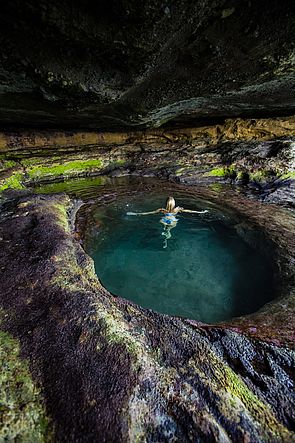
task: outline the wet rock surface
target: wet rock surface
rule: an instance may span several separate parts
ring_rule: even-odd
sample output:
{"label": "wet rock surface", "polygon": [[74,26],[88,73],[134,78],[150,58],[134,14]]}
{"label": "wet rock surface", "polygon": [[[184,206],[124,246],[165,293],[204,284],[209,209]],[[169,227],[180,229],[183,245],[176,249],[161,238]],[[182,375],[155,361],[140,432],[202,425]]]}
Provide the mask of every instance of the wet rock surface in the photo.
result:
{"label": "wet rock surface", "polygon": [[[93,262],[84,252],[74,230],[73,220],[79,206],[64,195],[38,196],[25,192],[7,194],[1,205],[0,226],[1,246],[0,250],[2,327],[21,342],[21,355],[29,360],[34,379],[40,383],[47,411],[51,418],[57,441],[137,441],[208,441],[289,442],[294,440],[294,292],[294,268],[292,260],[294,252],[294,217],[289,210],[249,200],[227,187],[218,191],[174,185],[168,185],[223,203],[225,208],[234,208],[248,224],[262,228],[275,247],[272,252],[281,279],[278,288],[278,298],[255,314],[218,325],[209,325],[159,314],[141,308],[126,300],[111,295],[101,286],[94,273]],[[126,188],[120,187],[118,193],[126,193]],[[244,230],[250,242],[249,229]]]}
{"label": "wet rock surface", "polygon": [[295,122],[293,117],[269,119],[228,119],[223,124],[177,129],[156,129],[147,131],[110,133],[102,132],[14,131],[7,131],[0,134],[0,191],[9,188],[20,188],[50,182],[55,182],[81,176],[106,175],[110,176],[133,175],[154,176],[189,184],[212,185],[222,183],[229,183],[237,185],[247,193],[264,201],[277,203],[288,206],[294,206],[295,150]]}
{"label": "wet rock surface", "polygon": [[135,2],[126,0],[72,2],[68,0],[47,2],[43,0],[19,1],[2,4],[0,19],[0,43],[2,49],[0,59],[0,121],[6,125],[106,129],[133,127],[156,127],[170,121],[184,125],[199,119],[213,119],[225,117],[287,115],[294,113],[295,106],[294,91],[294,2],[274,0],[256,2],[247,0],[237,2],[228,0],[202,1],[172,0],[161,2],[152,0]]}

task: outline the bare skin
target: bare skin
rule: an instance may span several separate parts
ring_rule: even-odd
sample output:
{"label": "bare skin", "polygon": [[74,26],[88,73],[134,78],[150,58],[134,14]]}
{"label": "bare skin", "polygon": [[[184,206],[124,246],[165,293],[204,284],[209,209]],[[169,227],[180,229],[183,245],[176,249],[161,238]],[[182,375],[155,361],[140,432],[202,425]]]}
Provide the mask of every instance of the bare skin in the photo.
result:
{"label": "bare skin", "polygon": [[127,212],[127,215],[150,215],[160,213],[167,214],[171,214],[175,215],[175,214],[183,212],[188,213],[196,213],[200,214],[204,213],[209,212],[208,210],[198,211],[187,209],[181,208],[183,207],[177,207],[173,209],[175,210],[169,211],[167,209],[161,208],[158,209],[153,211],[147,212],[133,213],[135,212]]}
{"label": "bare skin", "polygon": [[172,237],[170,232],[172,228],[176,227],[177,223],[177,219],[174,217],[179,213],[193,213],[200,214],[208,212],[208,210],[199,211],[187,209],[177,206],[175,206],[175,201],[173,197],[168,197],[166,204],[166,208],[160,208],[153,211],[136,213],[132,212],[127,212],[127,215],[151,215],[161,213],[165,216],[159,221],[164,225],[164,229],[162,234],[165,238],[164,241],[163,248],[167,248],[167,240]]}

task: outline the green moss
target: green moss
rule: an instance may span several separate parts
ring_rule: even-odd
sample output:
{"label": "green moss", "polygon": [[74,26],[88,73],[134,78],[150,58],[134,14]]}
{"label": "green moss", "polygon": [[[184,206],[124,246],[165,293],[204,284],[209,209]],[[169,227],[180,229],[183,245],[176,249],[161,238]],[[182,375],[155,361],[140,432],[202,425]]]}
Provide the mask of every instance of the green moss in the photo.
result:
{"label": "green moss", "polygon": [[187,172],[188,171],[189,171],[192,169],[188,167],[181,167],[175,170],[175,176],[180,176]]}
{"label": "green moss", "polygon": [[126,160],[122,159],[117,159],[119,160],[116,160],[112,163],[110,164],[113,166],[123,166],[127,163]]}
{"label": "green moss", "polygon": [[224,185],[223,185],[219,183],[213,183],[215,184],[211,184],[209,185],[210,189],[211,189],[216,192],[219,192],[223,190],[224,189]]}
{"label": "green moss", "polygon": [[21,182],[23,178],[23,174],[21,173],[14,173],[9,177],[3,180],[1,184],[0,182],[0,192],[1,192],[7,189],[23,189],[24,187]]}
{"label": "green moss", "polygon": [[220,167],[212,169],[212,170],[205,173],[204,176],[213,177],[228,177],[236,173],[235,170],[236,169],[232,166],[229,166],[225,167]]}
{"label": "green moss", "polygon": [[0,425],[0,441],[30,443],[50,441],[51,439],[48,430],[48,420],[41,402],[40,393],[34,385],[29,372],[27,362],[19,358],[19,347],[18,342],[5,332],[0,331]]}
{"label": "green moss", "polygon": [[259,399],[246,385],[234,371],[228,367],[224,365],[222,369],[223,372],[222,377],[223,384],[226,386],[226,391],[239,398],[247,408],[254,411],[258,409],[264,410],[267,406],[259,400]]}
{"label": "green moss", "polygon": [[101,320],[104,331],[105,336],[109,344],[115,344],[124,346],[131,355],[136,356],[141,354],[140,345],[132,336],[126,329],[124,324],[122,320],[112,316],[111,314],[106,313],[104,317]]}
{"label": "green moss", "polygon": [[[60,164],[64,161],[63,158],[63,154],[62,151],[60,155],[51,155],[47,157],[23,157],[19,160],[22,165],[27,168],[29,168],[35,166],[44,166],[44,163],[48,165],[49,166],[45,166],[50,168],[51,164],[55,166]],[[67,163],[74,161],[73,162],[77,161],[77,160],[66,157],[67,159]]]}
{"label": "green moss", "polygon": [[186,169],[182,167],[175,170],[175,176],[181,176],[185,170]]}
{"label": "green moss", "polygon": [[146,351],[145,334],[137,333],[135,338],[133,335],[128,325],[122,316],[122,313],[116,309],[110,311],[98,303],[95,305],[96,309],[96,318],[101,324],[103,333],[108,344],[116,345],[125,347],[125,348],[132,358],[134,370],[143,364],[147,357]]}
{"label": "green moss", "polygon": [[70,231],[69,220],[68,211],[67,213],[68,208],[66,204],[62,202],[63,203],[56,203],[52,209],[52,212],[56,215],[57,219],[57,223],[65,232],[69,232]]}
{"label": "green moss", "polygon": [[295,171],[293,172],[294,171],[290,172],[284,174],[279,177],[282,179],[295,179]]}
{"label": "green moss", "polygon": [[221,167],[223,168],[215,168],[208,172],[203,175],[207,176],[222,177],[224,177],[226,175],[226,171],[225,168]]}
{"label": "green moss", "polygon": [[257,171],[250,173],[249,174],[249,179],[250,181],[254,181],[259,182],[267,180],[268,178],[272,176],[272,171],[264,170],[257,170]]}
{"label": "green moss", "polygon": [[[241,400],[254,418],[256,417],[258,422],[269,432],[277,436],[281,436],[286,435],[290,437],[290,434],[286,428],[280,423],[278,421],[274,415],[272,410],[252,392],[236,373],[230,368],[224,365],[220,375],[220,381],[222,381],[227,392]],[[218,372],[217,367],[216,369],[216,375]]]}
{"label": "green moss", "polygon": [[0,171],[4,171],[15,167],[16,165],[17,167],[17,163],[15,161],[11,160],[7,160],[3,159],[5,160],[0,160]]}
{"label": "green moss", "polygon": [[90,160],[73,161],[62,164],[55,165],[49,166],[38,166],[32,167],[27,169],[27,174],[30,179],[37,179],[48,176],[52,176],[56,177],[73,175],[84,171],[88,171],[100,169],[104,163],[98,159],[88,159]]}
{"label": "green moss", "polygon": [[192,358],[190,359],[189,364],[198,373],[205,385],[212,391],[217,393],[219,398],[219,406],[225,415],[229,417],[236,412],[238,413],[233,418],[240,420],[241,414],[245,413],[251,416],[253,421],[259,424],[261,430],[265,436],[265,441],[291,441],[294,434],[278,421],[271,407],[258,397],[256,393],[252,392],[240,376],[236,373],[223,361],[218,358],[212,351],[208,349],[206,357],[214,369],[212,376],[208,378],[208,374],[204,371],[200,370],[199,363]]}
{"label": "green moss", "polygon": [[106,162],[105,166],[108,173],[109,172],[115,170],[119,168],[125,167],[127,165],[127,161],[123,159],[118,159],[116,160],[111,161],[107,164]]}
{"label": "green moss", "polygon": [[34,157],[30,158],[22,158],[19,160],[22,166],[26,168],[31,168],[34,166],[42,166],[42,161],[45,162],[47,162],[62,161],[61,157],[59,157],[55,159],[52,157],[45,158],[39,157]]}

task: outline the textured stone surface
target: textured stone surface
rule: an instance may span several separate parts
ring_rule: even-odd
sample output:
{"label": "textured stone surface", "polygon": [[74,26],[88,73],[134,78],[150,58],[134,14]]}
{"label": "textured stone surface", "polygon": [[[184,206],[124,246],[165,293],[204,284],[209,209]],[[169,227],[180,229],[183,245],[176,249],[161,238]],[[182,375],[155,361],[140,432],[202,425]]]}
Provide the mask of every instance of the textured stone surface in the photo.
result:
{"label": "textured stone surface", "polygon": [[[20,358],[19,351],[19,343],[8,334],[0,330],[0,388],[1,386],[0,401],[1,408],[0,417],[0,442],[12,441],[31,442],[41,443],[45,441],[50,441],[51,435],[48,431],[48,421],[41,401],[42,397],[39,391],[33,382],[29,372],[27,362]],[[2,317],[5,313],[1,312],[0,317],[0,323],[2,323]]]}
{"label": "textured stone surface", "polygon": [[225,117],[271,115],[290,115],[295,110],[294,87],[294,16],[295,8],[293,0],[263,0],[259,1],[243,0],[236,2],[232,0],[200,0],[193,2],[186,0],[135,0],[72,1],[18,0],[2,4],[0,19],[0,122],[10,125],[104,128],[159,126],[170,120],[186,124],[192,119]]}
{"label": "textured stone surface", "polygon": [[[294,365],[294,309],[294,216],[290,209],[294,204],[295,182],[295,124],[293,115],[295,108],[294,1],[173,0],[29,1],[14,0],[0,6],[0,124],[6,128],[0,135],[0,269],[1,339],[1,356],[4,360],[4,401],[0,406],[1,435],[18,441],[103,442],[294,442]],[[132,175],[160,177],[173,181],[173,186],[218,202],[240,214],[236,229],[245,240],[272,257],[277,284],[277,299],[251,315],[214,326],[158,314],[111,295],[101,286],[94,273],[93,263],[81,247],[79,234],[73,226],[77,204],[65,196],[33,196],[28,188],[39,184],[39,192],[73,191],[76,185],[67,180],[83,176],[86,195],[91,175],[97,175],[95,183],[107,192],[110,176]],[[127,190],[123,187],[111,190],[111,199]],[[48,414],[51,418],[55,437],[48,433]],[[265,236],[259,239],[254,232],[264,229]],[[206,185],[200,191],[193,184]],[[29,361],[31,376],[23,358]]]}
{"label": "textured stone surface", "polygon": [[19,188],[45,182],[66,180],[73,177],[95,175],[145,175],[162,177],[190,184],[210,184],[227,182],[243,186],[246,192],[250,191],[263,200],[292,206],[294,201],[295,157],[295,117],[270,119],[239,119],[227,120],[223,124],[177,129],[156,129],[139,132],[115,133],[95,132],[24,131],[6,132],[0,133],[0,191],[9,188]]}
{"label": "textured stone surface", "polygon": [[280,266],[282,277],[288,276],[282,288],[285,299],[275,301],[255,316],[219,325],[209,325],[159,314],[143,309],[121,298],[111,296],[99,283],[94,273],[93,263],[75,239],[72,222],[77,207],[65,196],[12,196],[2,203],[0,221],[1,246],[0,251],[0,264],[2,275],[0,282],[1,303],[4,314],[2,327],[20,340],[22,355],[29,359],[34,378],[42,383],[44,400],[55,427],[55,439],[59,441],[93,442],[143,441],[270,442],[290,442],[295,440],[294,429],[294,296],[290,291],[295,272],[290,259],[294,252],[293,217],[287,210],[252,202],[239,195],[190,188],[188,192],[218,201],[241,212],[242,217],[248,217],[254,225],[264,227],[277,248],[273,260]]}

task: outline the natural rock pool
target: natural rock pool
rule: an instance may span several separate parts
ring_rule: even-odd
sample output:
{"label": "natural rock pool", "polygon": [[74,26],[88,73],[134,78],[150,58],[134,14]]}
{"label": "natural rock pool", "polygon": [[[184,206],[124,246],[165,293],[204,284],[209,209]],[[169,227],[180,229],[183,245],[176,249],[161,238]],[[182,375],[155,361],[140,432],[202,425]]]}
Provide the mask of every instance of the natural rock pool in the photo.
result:
{"label": "natural rock pool", "polygon": [[176,227],[167,231],[161,221],[161,214],[138,216],[126,215],[129,211],[144,212],[165,206],[166,195],[157,193],[151,196],[146,194],[139,196],[123,196],[111,203],[100,206],[93,205],[88,219],[85,247],[94,260],[96,272],[105,288],[114,294],[129,299],[143,307],[171,315],[185,317],[211,323],[254,312],[272,298],[272,270],[265,257],[243,240],[239,234],[237,221],[219,207],[207,201],[176,195],[178,205],[195,210],[210,209],[206,214],[177,214],[178,221]]}
{"label": "natural rock pool", "polygon": [[[163,441],[162,435],[172,435],[175,441],[221,441],[226,428],[226,441],[293,441],[294,405],[293,377],[294,371],[294,217],[290,210],[275,205],[265,204],[243,194],[231,186],[198,187],[139,177],[97,178],[50,184],[31,190],[8,193],[0,203],[0,249],[2,329],[18,340],[23,357],[29,361],[33,376],[40,382],[46,410],[54,425],[57,441],[83,440],[96,441],[98,435],[106,435],[105,441],[135,441],[139,440]],[[148,211],[164,205],[167,195],[173,195],[180,206],[193,209],[209,209],[205,214],[181,214],[165,249],[159,215],[143,217],[127,216],[127,212]],[[128,282],[130,289],[125,295],[109,285],[100,272],[108,261],[115,266],[113,282]],[[143,292],[149,285],[129,282],[128,278],[137,274],[139,266],[148,272],[147,281],[159,289],[151,296]],[[168,300],[172,315],[162,315],[159,304]],[[175,292],[184,287],[185,275],[188,296]],[[94,267],[95,254],[99,254],[101,265]],[[202,314],[207,324],[193,319]],[[5,362],[12,346],[17,346],[14,342],[6,349]],[[127,269],[128,262],[135,266],[133,274]],[[174,264],[171,271],[164,272],[164,266]],[[137,252],[147,254],[138,259]],[[273,289],[270,284],[272,273],[273,269]],[[37,413],[43,423],[42,411]],[[144,302],[158,302],[156,306]],[[179,307],[181,312],[171,311]]]}

